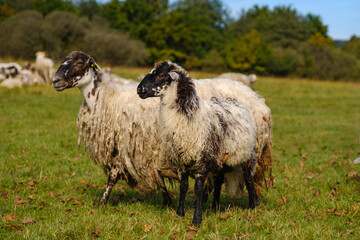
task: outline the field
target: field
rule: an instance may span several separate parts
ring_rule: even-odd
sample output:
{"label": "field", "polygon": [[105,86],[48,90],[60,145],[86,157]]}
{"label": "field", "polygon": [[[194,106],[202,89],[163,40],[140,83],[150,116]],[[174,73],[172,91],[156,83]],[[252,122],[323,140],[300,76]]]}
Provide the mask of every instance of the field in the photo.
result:
{"label": "field", "polygon": [[[102,171],[85,153],[83,147],[77,148],[76,117],[83,97],[77,88],[58,93],[50,86],[36,86],[10,90],[0,87],[0,238],[5,239],[218,239],[360,239],[360,165],[353,164],[353,160],[360,156],[360,83],[341,83],[288,79],[260,78],[254,88],[264,96],[273,113],[273,171],[276,179],[274,188],[264,189],[260,207],[254,210],[248,209],[248,198],[231,199],[222,194],[222,211],[218,213],[211,212],[209,202],[203,206],[203,221],[199,229],[191,226],[194,196],[192,180],[185,208],[186,218],[177,217],[174,208],[163,208],[161,194],[150,196],[133,191],[121,182],[111,195],[111,204],[99,207],[95,205],[103,193],[107,178]],[[150,69],[129,69],[117,68],[114,72],[133,79],[140,73],[145,73]],[[176,205],[178,201],[178,186],[170,187]],[[215,76],[207,73],[189,73],[197,78]]]}

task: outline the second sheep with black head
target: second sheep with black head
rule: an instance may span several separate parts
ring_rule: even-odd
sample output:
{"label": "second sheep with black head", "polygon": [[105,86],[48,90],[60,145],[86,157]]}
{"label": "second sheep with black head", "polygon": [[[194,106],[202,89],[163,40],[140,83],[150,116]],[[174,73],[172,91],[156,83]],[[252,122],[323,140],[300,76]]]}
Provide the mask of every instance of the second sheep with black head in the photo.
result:
{"label": "second sheep with black head", "polygon": [[[150,97],[160,97],[160,128],[166,153],[175,166],[182,169],[180,188],[180,199],[177,214],[184,217],[184,202],[188,186],[189,171],[196,176],[195,185],[195,210],[192,223],[197,226],[202,220],[201,207],[205,178],[211,174],[215,175],[215,183],[213,207],[219,206],[221,184],[225,181],[244,179],[249,195],[249,204],[252,209],[259,204],[259,196],[255,190],[253,177],[256,169],[256,156],[255,152],[256,132],[256,125],[250,110],[242,103],[233,99],[219,99],[203,100],[198,97],[193,81],[182,67],[168,60],[157,63],[151,72],[147,74],[137,88],[138,95],[144,99]],[[232,192],[229,188],[225,190]]]}

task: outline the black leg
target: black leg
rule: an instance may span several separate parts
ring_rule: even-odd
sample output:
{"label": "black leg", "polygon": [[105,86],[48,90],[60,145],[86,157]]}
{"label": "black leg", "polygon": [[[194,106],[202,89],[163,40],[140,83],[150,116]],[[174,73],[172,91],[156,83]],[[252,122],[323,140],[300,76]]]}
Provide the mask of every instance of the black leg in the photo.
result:
{"label": "black leg", "polygon": [[222,184],[224,183],[224,173],[222,170],[218,172],[215,177],[214,195],[214,197],[212,207],[213,210],[216,211],[220,208],[220,196]]}
{"label": "black leg", "polygon": [[199,175],[196,177],[195,186],[195,194],[196,198],[195,205],[195,210],[192,222],[195,226],[201,225],[200,224],[202,220],[202,211],[201,213],[202,200],[204,185],[204,177],[203,175]]}
{"label": "black leg", "polygon": [[184,216],[185,215],[184,206],[186,194],[188,190],[188,183],[189,171],[187,168],[181,173],[180,190],[180,196],[179,205],[176,213],[180,216]]}
{"label": "black leg", "polygon": [[106,204],[108,201],[113,187],[119,179],[119,172],[118,168],[112,168],[109,173],[108,178],[107,188],[106,189],[99,203],[100,204]]}
{"label": "black leg", "polygon": [[161,187],[161,189],[163,197],[163,205],[166,206],[170,206],[172,205],[172,201],[170,196],[168,192],[166,187]]}
{"label": "black leg", "polygon": [[256,192],[255,188],[254,179],[252,174],[255,166],[256,166],[256,159],[255,157],[242,164],[242,166],[246,187],[248,191],[249,197],[249,204],[250,208],[254,208],[259,205],[259,197]]}

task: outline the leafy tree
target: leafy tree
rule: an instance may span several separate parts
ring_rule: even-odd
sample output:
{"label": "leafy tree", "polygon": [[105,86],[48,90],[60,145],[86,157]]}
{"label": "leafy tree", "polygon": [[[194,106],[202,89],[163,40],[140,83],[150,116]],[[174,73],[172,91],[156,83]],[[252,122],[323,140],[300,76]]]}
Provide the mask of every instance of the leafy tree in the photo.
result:
{"label": "leafy tree", "polygon": [[347,42],[343,48],[345,52],[346,52],[354,56],[358,59],[360,60],[360,37],[353,35],[348,42]]}
{"label": "leafy tree", "polygon": [[325,25],[323,23],[320,16],[315,15],[311,14],[307,14],[305,18],[306,23],[307,23],[310,30],[310,35],[314,35],[318,33],[326,37],[328,37],[327,33],[328,31],[328,27]]}
{"label": "leafy tree", "polygon": [[7,4],[1,4],[0,7],[0,22],[13,15],[15,15],[16,11],[16,10],[12,8]]}
{"label": "leafy tree", "polygon": [[81,16],[87,16],[89,20],[92,20],[93,16],[99,13],[100,9],[100,7],[96,0],[80,0],[77,5],[77,8]]}
{"label": "leafy tree", "polygon": [[54,11],[64,11],[75,12],[76,9],[75,6],[71,0],[33,0],[34,2],[34,10],[36,10],[42,13],[44,16]]}
{"label": "leafy tree", "polygon": [[0,52],[1,56],[4,56],[18,58],[25,58],[29,59],[34,57],[36,51],[42,50],[43,47],[42,42],[42,32],[41,27],[43,19],[41,14],[35,11],[29,11],[23,11],[7,19],[0,23]]}
{"label": "leafy tree", "polygon": [[257,72],[262,74],[266,73],[265,64],[271,53],[270,47],[263,41],[261,39],[257,30],[253,29],[247,34],[243,36],[239,36],[226,50],[226,60],[229,68],[235,71],[246,72]]}
{"label": "leafy tree", "polygon": [[301,15],[293,8],[285,6],[279,6],[271,10],[266,6],[262,7],[256,5],[246,12],[242,12],[242,14],[238,20],[232,24],[231,28],[235,35],[235,36],[247,34],[253,27],[258,31],[262,39],[272,45],[272,46],[286,48],[292,48],[296,49],[300,43],[306,41],[313,35],[317,33],[327,36],[327,26],[323,25],[319,16],[309,14],[305,17]]}
{"label": "leafy tree", "polygon": [[[186,0],[179,1],[171,7],[171,11],[165,16],[159,19],[152,24],[150,30],[146,36],[145,41],[147,46],[151,46],[157,49],[172,49],[177,52],[181,52],[187,56],[184,63],[184,59],[176,59],[176,61],[189,68],[194,67],[200,67],[202,63],[198,60],[203,58],[213,49],[220,49],[225,45],[224,36],[226,32],[227,22],[227,14],[218,0]],[[152,54],[151,60],[159,60],[157,56]]]}

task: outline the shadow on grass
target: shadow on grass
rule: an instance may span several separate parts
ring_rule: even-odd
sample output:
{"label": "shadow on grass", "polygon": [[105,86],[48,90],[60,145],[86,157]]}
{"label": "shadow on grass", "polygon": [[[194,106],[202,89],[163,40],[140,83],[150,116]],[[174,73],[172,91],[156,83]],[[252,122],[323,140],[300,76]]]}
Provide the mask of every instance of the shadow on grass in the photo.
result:
{"label": "shadow on grass", "polygon": [[[162,194],[159,190],[156,194],[143,194],[135,190],[130,188],[124,184],[121,184],[123,191],[117,190],[115,186],[109,199],[108,205],[111,206],[118,207],[120,203],[131,204],[141,203],[152,206],[157,209],[172,208],[175,212],[178,206],[179,192],[176,187],[172,187],[168,188],[169,193],[172,199],[172,204],[170,207],[163,205],[163,199]],[[234,208],[249,209],[249,204],[247,191],[245,195],[239,198],[231,198],[227,196],[223,191],[222,193],[220,203],[220,207],[217,212],[225,212],[229,210],[227,209]],[[91,199],[93,199],[93,207],[97,206],[105,190],[102,186],[89,189],[87,193],[91,195]],[[193,189],[189,189],[186,197],[185,206],[185,211],[189,211],[189,210],[194,208],[195,199],[195,195]],[[208,214],[216,213],[211,209],[213,198],[213,193],[211,192],[208,197],[207,201],[203,203],[202,210]]]}

